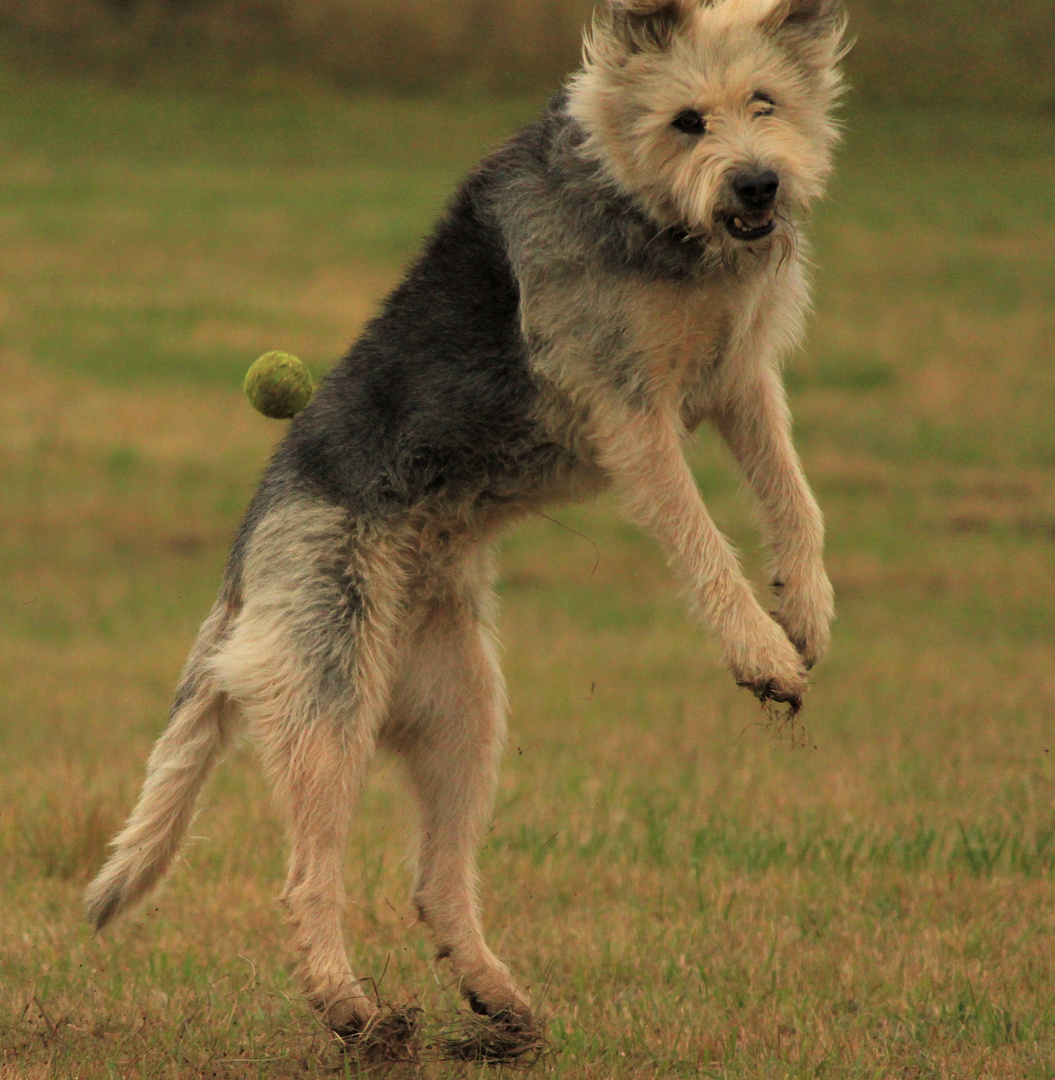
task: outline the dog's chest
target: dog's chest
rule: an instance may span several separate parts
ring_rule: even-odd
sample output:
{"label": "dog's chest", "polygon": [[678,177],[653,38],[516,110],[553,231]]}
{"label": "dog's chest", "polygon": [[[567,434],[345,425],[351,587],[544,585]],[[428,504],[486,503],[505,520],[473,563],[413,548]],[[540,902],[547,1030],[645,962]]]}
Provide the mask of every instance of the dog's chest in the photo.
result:
{"label": "dog's chest", "polygon": [[648,389],[650,398],[672,404],[699,394],[707,383],[709,374],[720,364],[730,338],[731,322],[728,299],[721,290],[689,285],[664,283],[650,285],[627,294],[622,310],[626,334],[626,355],[623,362],[639,367],[637,382]]}
{"label": "dog's chest", "polygon": [[534,368],[579,401],[614,391],[633,409],[700,409],[716,371],[720,369],[735,326],[736,295],[721,281],[700,284],[672,281],[647,281],[635,276],[578,273],[544,274],[523,283],[521,315],[523,331]]}

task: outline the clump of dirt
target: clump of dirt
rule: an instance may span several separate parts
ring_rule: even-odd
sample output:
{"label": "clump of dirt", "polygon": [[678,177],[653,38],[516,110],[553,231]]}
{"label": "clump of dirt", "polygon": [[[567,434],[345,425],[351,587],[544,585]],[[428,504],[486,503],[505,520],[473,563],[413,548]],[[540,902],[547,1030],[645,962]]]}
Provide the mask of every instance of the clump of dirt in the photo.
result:
{"label": "clump of dirt", "polygon": [[798,694],[785,694],[776,690],[769,681],[760,684],[740,681],[738,685],[749,690],[759,701],[765,718],[761,726],[767,734],[779,741],[787,740],[793,749],[804,748],[807,744],[807,731],[804,723],[799,717],[802,707],[802,697]]}
{"label": "clump of dirt", "polygon": [[334,1029],[334,1033],[340,1041],[344,1052],[359,1065],[370,1065],[398,1062],[414,1062],[418,1061],[417,1046],[417,1036],[423,1010],[414,1007],[402,1008],[387,1006],[380,1010],[360,1029],[347,1025]]}
{"label": "clump of dirt", "polygon": [[777,701],[762,699],[761,704],[765,719],[762,725],[766,733],[779,742],[786,740],[792,749],[801,749],[806,747],[808,742],[806,726],[800,717],[801,700],[781,703]]}
{"label": "clump of dirt", "polygon": [[466,1017],[458,1033],[441,1039],[440,1046],[445,1057],[455,1060],[514,1064],[526,1068],[537,1063],[545,1048],[545,1038],[539,1028],[507,1013],[501,1013],[493,1017],[475,1016]]}

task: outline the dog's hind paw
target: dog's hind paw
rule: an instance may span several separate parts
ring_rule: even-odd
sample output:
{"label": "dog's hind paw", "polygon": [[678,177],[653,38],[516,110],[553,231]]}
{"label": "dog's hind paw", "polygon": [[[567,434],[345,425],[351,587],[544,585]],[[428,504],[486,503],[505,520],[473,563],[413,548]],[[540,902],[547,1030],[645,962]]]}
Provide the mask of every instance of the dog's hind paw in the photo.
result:
{"label": "dog's hind paw", "polygon": [[492,1016],[474,1016],[466,1018],[459,1034],[442,1039],[441,1045],[444,1055],[453,1060],[498,1063],[502,1062],[528,1065],[536,1062],[544,1049],[545,1041],[541,1030],[534,1022],[504,1011]]}
{"label": "dog's hind paw", "polygon": [[417,1060],[417,1036],[423,1010],[416,1008],[398,1009],[385,1007],[360,1026],[348,1024],[332,1028],[344,1052],[363,1064],[378,1064],[388,1062],[412,1062]]}

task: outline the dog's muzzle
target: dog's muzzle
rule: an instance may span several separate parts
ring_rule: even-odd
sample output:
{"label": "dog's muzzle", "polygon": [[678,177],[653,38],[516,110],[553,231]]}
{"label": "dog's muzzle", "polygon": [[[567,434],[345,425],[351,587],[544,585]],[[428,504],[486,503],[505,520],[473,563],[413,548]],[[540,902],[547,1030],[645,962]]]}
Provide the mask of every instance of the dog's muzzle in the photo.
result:
{"label": "dog's muzzle", "polygon": [[752,241],[767,237],[775,228],[775,202],[779,184],[779,176],[772,170],[758,171],[743,171],[734,176],[730,184],[738,207],[726,213],[723,220],[727,231],[735,240]]}

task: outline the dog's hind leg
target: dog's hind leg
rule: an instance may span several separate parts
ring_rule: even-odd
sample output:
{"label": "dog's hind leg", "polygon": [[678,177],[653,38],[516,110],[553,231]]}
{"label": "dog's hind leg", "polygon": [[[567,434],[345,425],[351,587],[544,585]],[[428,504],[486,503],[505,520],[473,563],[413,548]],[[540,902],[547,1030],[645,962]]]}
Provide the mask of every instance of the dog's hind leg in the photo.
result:
{"label": "dog's hind leg", "polygon": [[490,587],[465,583],[432,601],[402,653],[388,740],[406,762],[421,809],[421,828],[413,898],[420,916],[435,936],[440,956],[449,959],[460,989],[474,1011],[495,1021],[454,1050],[464,1057],[513,1057],[536,1042],[536,1029],[528,999],[485,942],[477,893],[476,851],[490,821],[499,760],[505,737],[506,696],[490,625]]}
{"label": "dog's hind leg", "polygon": [[399,561],[376,539],[355,534],[335,509],[294,508],[263,524],[247,563],[245,607],[227,645],[213,663],[222,687],[242,708],[277,797],[287,816],[291,856],[283,897],[300,960],[300,972],[309,999],[326,1024],[366,1058],[404,1057],[414,1026],[409,1016],[381,1012],[352,972],[343,937],[345,841],[350,820],[389,700],[393,643],[401,602]]}
{"label": "dog's hind leg", "polygon": [[287,816],[290,851],[288,873],[282,896],[301,961],[301,975],[309,1001],[330,1027],[342,1033],[361,1033],[369,1024],[377,1010],[354,977],[343,940],[342,923],[345,900],[343,873],[348,826],[371,748],[367,739],[354,739],[359,745],[349,746],[342,735],[340,719],[320,715],[298,732],[286,731],[261,738],[263,761]]}

